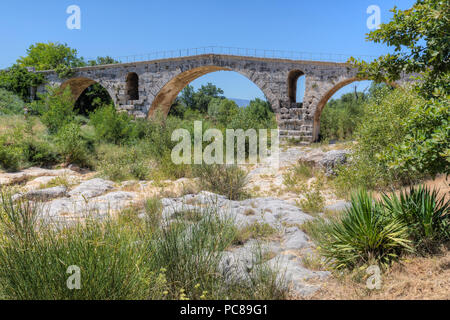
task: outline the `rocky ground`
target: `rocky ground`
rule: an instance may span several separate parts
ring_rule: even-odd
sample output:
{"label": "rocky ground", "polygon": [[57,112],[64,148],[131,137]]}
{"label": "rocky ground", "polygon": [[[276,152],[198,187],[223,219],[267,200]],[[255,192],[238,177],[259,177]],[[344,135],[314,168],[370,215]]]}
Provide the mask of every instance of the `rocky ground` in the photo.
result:
{"label": "rocky ground", "polygon": [[[182,178],[176,181],[128,181],[117,183],[96,177],[95,172],[84,172],[73,166],[63,169],[54,170],[38,168],[32,168],[16,173],[0,173],[0,184],[10,186],[15,198],[38,199],[42,202],[40,213],[42,219],[66,224],[77,221],[87,215],[97,217],[101,217],[118,213],[122,209],[132,205],[141,203],[144,199],[154,196],[162,197],[163,215],[168,220],[177,211],[204,207],[213,203],[221,214],[232,217],[239,229],[258,224],[267,226],[276,231],[264,239],[248,239],[243,243],[225,252],[220,270],[228,277],[245,279],[252,270],[255,259],[255,245],[259,245],[267,258],[264,262],[272,268],[277,268],[294,295],[307,296],[314,294],[320,287],[321,282],[331,275],[326,271],[315,271],[307,269],[304,264],[305,258],[313,254],[313,244],[301,229],[303,223],[314,218],[295,205],[300,195],[283,190],[283,173],[300,160],[305,161],[322,168],[328,174],[332,174],[335,164],[345,160],[348,151],[342,150],[322,151],[318,149],[303,147],[290,147],[281,152],[278,167],[273,158],[268,158],[264,163],[248,168],[250,182],[248,187],[250,191],[257,189],[257,193],[253,198],[242,201],[231,201],[222,196],[203,191],[195,190],[195,180]],[[328,209],[339,210],[346,204],[329,195],[326,199]]]}
{"label": "rocky ground", "polygon": [[[277,269],[289,287],[292,296],[297,298],[322,297],[318,292],[324,292],[324,284],[333,282],[328,271],[311,270],[311,262],[318,258],[315,254],[314,245],[302,230],[302,223],[315,218],[300,209],[297,204],[302,195],[285,188],[283,181],[285,172],[301,160],[321,169],[328,175],[332,175],[336,164],[344,162],[349,155],[347,150],[331,146],[326,149],[305,147],[286,147],[280,154],[278,166],[272,157],[261,164],[247,168],[249,175],[248,191],[252,194],[252,198],[241,201],[231,201],[222,196],[197,189],[195,179],[181,179],[174,181],[128,181],[117,183],[99,178],[95,172],[85,172],[73,166],[63,169],[51,169],[32,168],[16,173],[0,173],[0,185],[9,187],[15,198],[38,199],[43,201],[40,212],[42,219],[65,224],[78,221],[86,216],[101,217],[117,214],[120,210],[129,206],[142,204],[142,200],[155,196],[161,197],[163,206],[163,217],[169,221],[179,210],[198,210],[212,205],[222,215],[232,218],[239,230],[256,224],[267,226],[274,231],[268,236],[261,238],[249,238],[224,252],[220,270],[228,278],[248,279],[256,261],[255,250],[256,246],[264,252],[264,265]],[[335,197],[332,190],[322,190],[325,200],[325,211],[341,211],[349,204]]]}

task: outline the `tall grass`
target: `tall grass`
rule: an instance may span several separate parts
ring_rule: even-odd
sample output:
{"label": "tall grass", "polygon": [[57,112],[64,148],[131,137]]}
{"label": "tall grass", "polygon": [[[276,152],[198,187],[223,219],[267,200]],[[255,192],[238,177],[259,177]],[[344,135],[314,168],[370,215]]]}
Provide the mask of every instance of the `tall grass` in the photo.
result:
{"label": "tall grass", "polygon": [[215,164],[213,165],[199,165],[194,168],[194,175],[200,178],[201,188],[227,197],[231,200],[241,200],[249,196],[244,189],[248,182],[247,173],[235,165],[219,165]]}
{"label": "tall grass", "polygon": [[[0,296],[6,299],[208,299],[275,299],[284,298],[286,294],[278,282],[276,273],[261,266],[256,267],[252,273],[250,283],[228,281],[218,270],[223,251],[231,245],[236,236],[236,230],[231,220],[221,218],[214,207],[201,208],[201,218],[196,224],[181,217],[170,222],[161,218],[162,204],[156,199],[149,200],[144,204],[145,218],[141,217],[139,210],[131,208],[123,211],[118,218],[107,218],[103,220],[87,219],[82,222],[62,227],[43,223],[38,214],[39,208],[30,202],[13,202],[10,197],[3,195],[0,216]],[[72,264],[80,268],[81,289],[69,290],[66,283],[70,275],[67,271]]]}

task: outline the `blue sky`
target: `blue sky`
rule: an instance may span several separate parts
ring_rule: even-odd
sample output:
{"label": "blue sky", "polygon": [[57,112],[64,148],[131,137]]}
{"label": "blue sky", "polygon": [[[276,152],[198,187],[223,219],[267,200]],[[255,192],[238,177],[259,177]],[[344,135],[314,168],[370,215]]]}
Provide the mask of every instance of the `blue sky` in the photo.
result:
{"label": "blue sky", "polygon": [[[391,16],[389,10],[394,6],[404,9],[412,6],[414,0],[264,0],[234,0],[146,1],[130,0],[126,1],[86,0],[59,0],[43,1],[1,1],[0,6],[0,39],[2,46],[0,53],[0,68],[7,68],[20,56],[25,54],[29,45],[36,42],[59,41],[77,49],[80,55],[88,58],[108,55],[117,57],[166,50],[217,45],[247,48],[286,50],[309,52],[338,53],[357,55],[379,55],[389,51],[383,46],[367,42],[364,35],[369,31],[365,23],[369,16],[366,12],[369,5],[378,5],[381,10],[381,22],[387,22]],[[205,76],[192,83],[196,87],[209,81],[222,88],[228,97],[248,99],[262,96],[262,92],[247,79],[233,72],[217,72]],[[67,15],[66,10],[69,5],[78,5],[81,9],[81,30],[69,30],[66,26]],[[342,92],[352,89],[347,87]]]}

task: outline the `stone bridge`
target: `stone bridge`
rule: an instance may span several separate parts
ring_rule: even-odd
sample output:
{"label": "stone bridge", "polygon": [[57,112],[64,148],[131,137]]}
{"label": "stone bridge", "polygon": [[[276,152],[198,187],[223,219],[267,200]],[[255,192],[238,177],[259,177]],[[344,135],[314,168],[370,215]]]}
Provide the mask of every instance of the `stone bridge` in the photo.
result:
{"label": "stone bridge", "polygon": [[[280,138],[293,138],[308,143],[318,140],[320,128],[320,116],[324,107],[333,94],[349,83],[361,80],[356,77],[357,70],[344,63],[262,58],[215,54],[206,54],[193,56],[128,63],[77,68],[71,79],[60,79],[54,71],[43,71],[48,84],[71,88],[73,95],[77,99],[87,87],[95,83],[102,85],[109,93],[118,110],[124,110],[137,117],[150,117],[159,111],[167,115],[173,102],[183,88],[194,80],[206,74],[221,70],[238,72],[246,77],[260,88],[275,113],[280,131]],[[305,75],[305,91],[303,103],[296,102],[297,79]],[[46,89],[43,85],[37,89],[40,93]]]}

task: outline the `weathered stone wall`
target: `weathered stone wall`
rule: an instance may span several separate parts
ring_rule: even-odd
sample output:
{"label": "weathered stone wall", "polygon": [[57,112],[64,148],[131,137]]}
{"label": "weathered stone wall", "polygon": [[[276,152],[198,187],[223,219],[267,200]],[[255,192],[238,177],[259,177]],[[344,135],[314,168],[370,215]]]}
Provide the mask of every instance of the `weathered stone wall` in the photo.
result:
{"label": "weathered stone wall", "polygon": [[[189,57],[121,64],[80,68],[76,69],[73,78],[64,80],[59,79],[55,72],[51,71],[44,72],[50,85],[70,86],[76,99],[92,83],[97,82],[107,90],[112,98],[118,110],[124,110],[137,117],[146,117],[151,116],[158,110],[165,114],[169,113],[170,106],[177,95],[187,84],[199,77],[208,73],[221,70],[232,71],[240,73],[256,84],[265,95],[277,117],[281,137],[299,139],[305,142],[313,142],[318,136],[319,129],[317,120],[324,106],[333,93],[345,85],[356,80],[356,71],[345,64],[321,62],[299,61],[209,54]],[[302,105],[292,100],[292,91],[289,99],[290,86],[295,85],[297,81],[288,81],[290,73],[298,75],[305,74],[305,93]],[[128,74],[134,72],[139,76],[139,100],[129,100],[127,94],[127,86],[126,81]],[[43,85],[37,91],[44,91]]]}

